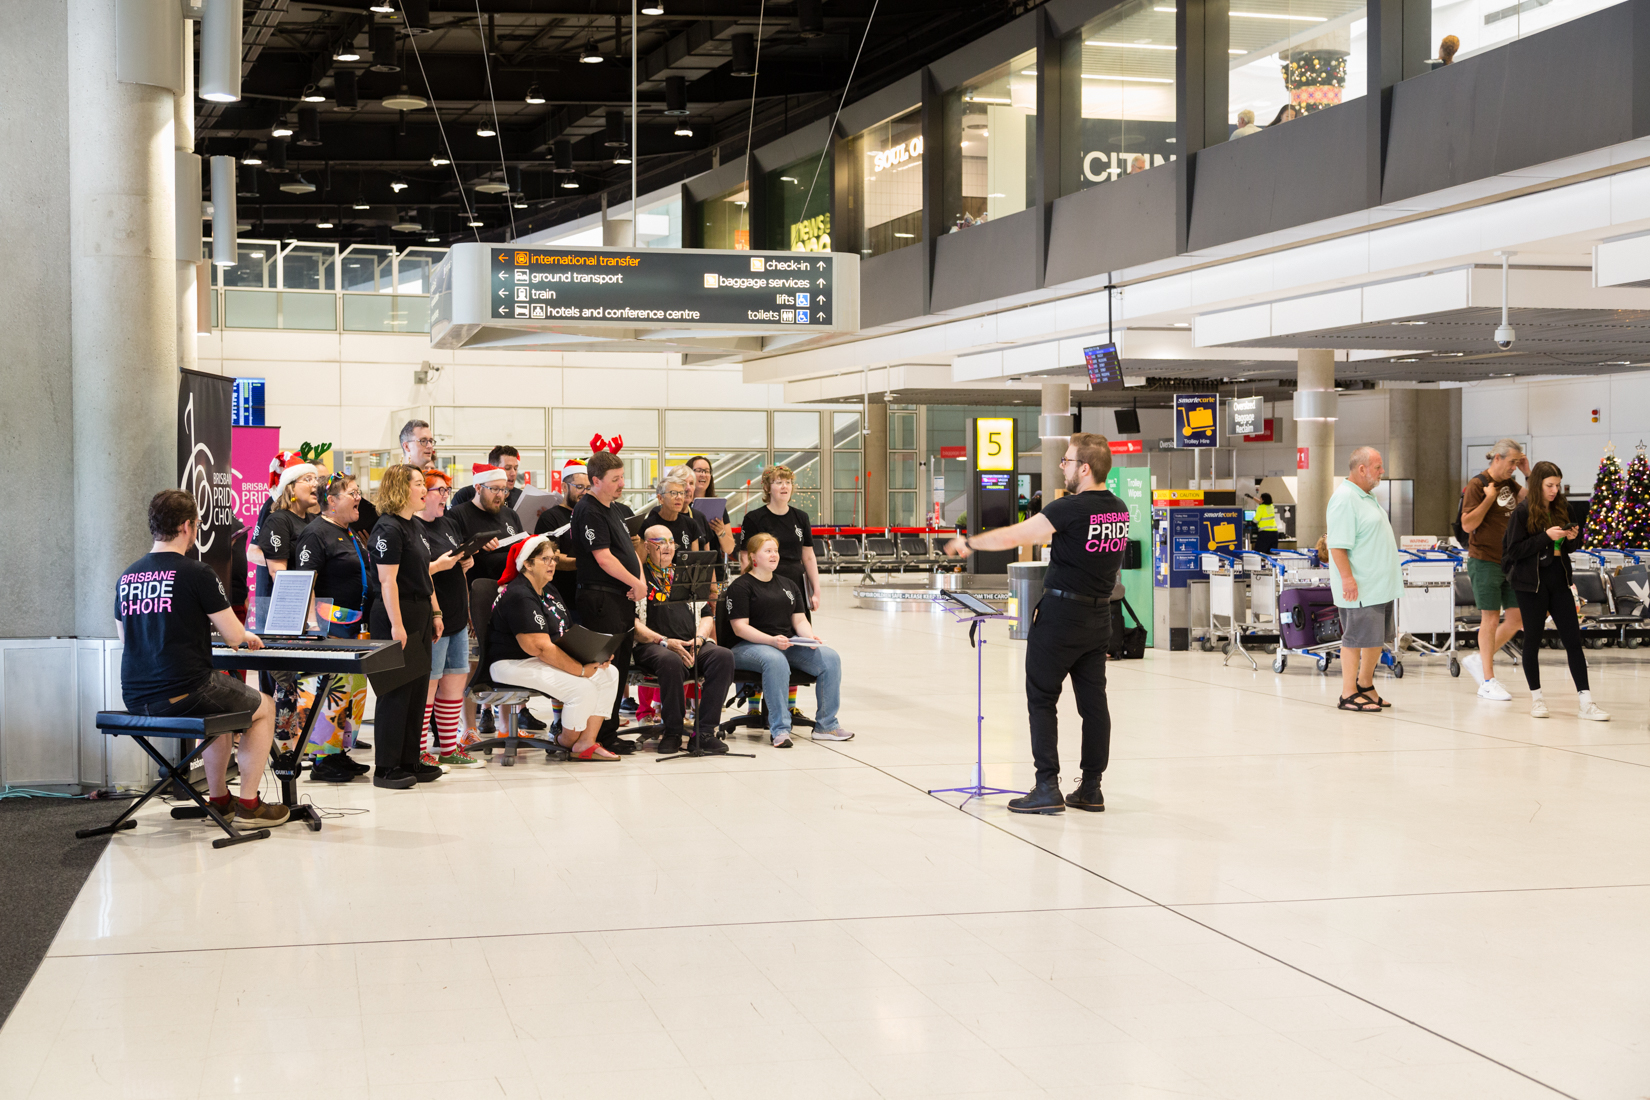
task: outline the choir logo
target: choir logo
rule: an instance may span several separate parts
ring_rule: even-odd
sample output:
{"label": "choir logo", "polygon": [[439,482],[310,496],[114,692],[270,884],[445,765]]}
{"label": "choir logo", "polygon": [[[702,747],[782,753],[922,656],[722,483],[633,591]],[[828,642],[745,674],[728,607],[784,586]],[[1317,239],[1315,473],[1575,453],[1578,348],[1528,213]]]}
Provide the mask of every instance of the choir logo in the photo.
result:
{"label": "choir logo", "polygon": [[794,606],[795,600],[792,590],[790,588],[786,588],[784,592],[787,599],[788,603]]}
{"label": "choir logo", "polygon": [[308,565],[311,554],[310,548],[306,547],[299,551],[299,562],[300,566]]}
{"label": "choir logo", "polygon": [[281,547],[281,537],[277,534],[270,534],[269,539],[272,550],[279,550]]}
{"label": "choir logo", "polygon": [[375,543],[375,548],[380,555],[388,553],[387,541],[383,536],[379,536]]}
{"label": "choir logo", "polygon": [[536,611],[533,611],[533,617],[535,622],[541,629],[546,627],[547,623],[543,615]]}

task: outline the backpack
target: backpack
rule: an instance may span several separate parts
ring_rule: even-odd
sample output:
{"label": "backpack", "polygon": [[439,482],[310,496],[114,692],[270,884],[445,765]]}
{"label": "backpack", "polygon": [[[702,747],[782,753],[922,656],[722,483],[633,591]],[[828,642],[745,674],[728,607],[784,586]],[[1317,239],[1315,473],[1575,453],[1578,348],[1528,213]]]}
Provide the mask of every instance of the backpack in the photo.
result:
{"label": "backpack", "polygon": [[[1464,527],[1462,523],[1462,516],[1464,508],[1465,485],[1462,490],[1458,499],[1456,512],[1452,521],[1452,532],[1461,548],[1467,549],[1471,535]],[[1468,485],[1475,481],[1483,483],[1486,493],[1490,484],[1479,474],[1469,479]]]}

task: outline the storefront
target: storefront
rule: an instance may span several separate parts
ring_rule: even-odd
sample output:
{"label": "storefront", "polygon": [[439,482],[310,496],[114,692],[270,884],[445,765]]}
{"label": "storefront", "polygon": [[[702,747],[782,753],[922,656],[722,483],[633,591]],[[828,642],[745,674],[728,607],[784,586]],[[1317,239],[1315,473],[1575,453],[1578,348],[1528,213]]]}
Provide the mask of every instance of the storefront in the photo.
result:
{"label": "storefront", "polygon": [[920,121],[920,109],[912,109],[839,142],[841,197],[837,205],[838,222],[837,249],[857,252],[864,258],[885,254],[918,242],[922,235],[924,149]]}

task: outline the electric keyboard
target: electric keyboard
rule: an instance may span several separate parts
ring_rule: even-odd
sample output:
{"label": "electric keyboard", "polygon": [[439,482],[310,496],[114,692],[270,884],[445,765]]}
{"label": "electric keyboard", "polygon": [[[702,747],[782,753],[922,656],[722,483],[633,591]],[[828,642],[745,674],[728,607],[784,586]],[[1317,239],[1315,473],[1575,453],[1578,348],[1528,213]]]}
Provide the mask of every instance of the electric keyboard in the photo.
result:
{"label": "electric keyboard", "polygon": [[402,646],[393,640],[315,638],[265,640],[263,648],[256,652],[243,649],[233,649],[221,643],[213,645],[213,668],[220,670],[243,670],[316,674],[373,674],[402,667]]}

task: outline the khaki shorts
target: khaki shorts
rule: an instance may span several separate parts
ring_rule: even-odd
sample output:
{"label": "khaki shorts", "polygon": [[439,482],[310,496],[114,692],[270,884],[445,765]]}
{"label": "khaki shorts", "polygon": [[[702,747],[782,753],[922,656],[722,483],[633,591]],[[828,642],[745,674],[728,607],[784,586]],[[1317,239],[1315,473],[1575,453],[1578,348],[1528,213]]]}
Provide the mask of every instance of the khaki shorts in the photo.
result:
{"label": "khaki shorts", "polygon": [[1341,645],[1353,649],[1378,648],[1395,642],[1395,603],[1390,601],[1382,604],[1359,607],[1338,607],[1338,612],[1342,630]]}

